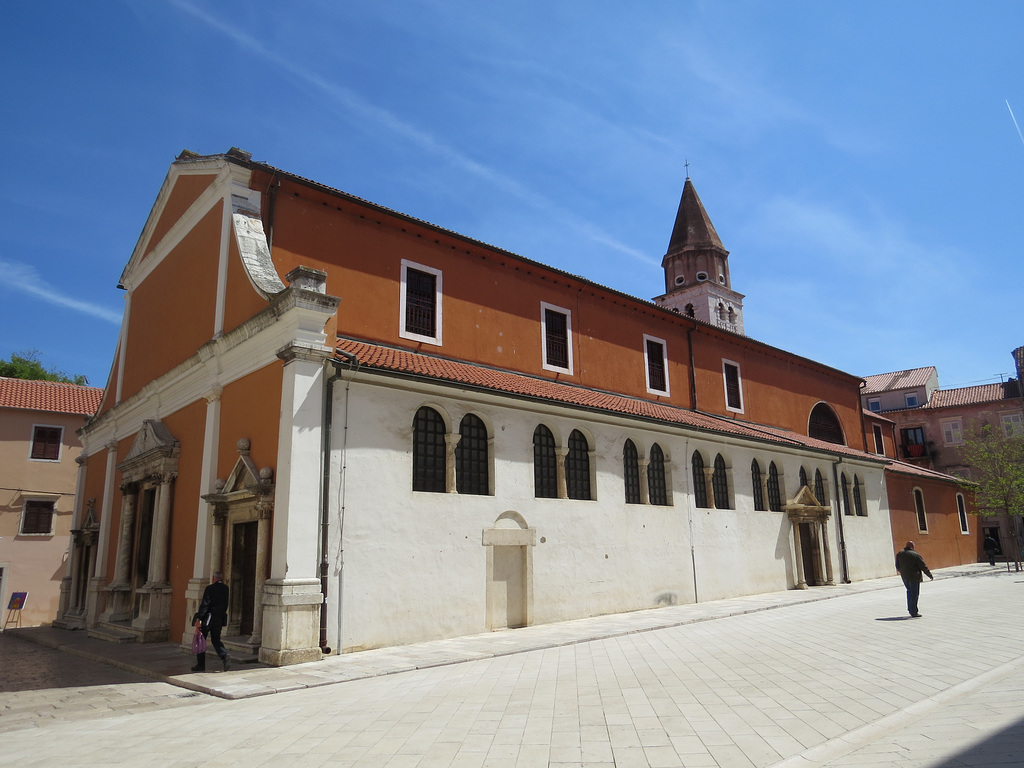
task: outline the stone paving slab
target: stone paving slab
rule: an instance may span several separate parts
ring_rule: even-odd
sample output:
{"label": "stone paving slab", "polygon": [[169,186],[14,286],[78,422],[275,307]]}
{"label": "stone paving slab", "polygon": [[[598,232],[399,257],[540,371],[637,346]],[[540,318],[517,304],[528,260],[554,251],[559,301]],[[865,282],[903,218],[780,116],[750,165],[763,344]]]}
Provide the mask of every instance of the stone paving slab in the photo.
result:
{"label": "stone paving slab", "polygon": [[[409,671],[617,637],[763,611],[903,586],[898,575],[848,584],[762,594],[553,623],[475,635],[325,657],[322,661],[277,668],[257,663],[235,663],[229,673],[219,671],[217,660],[211,661],[209,673],[190,673],[193,656],[176,643],[136,644],[116,644],[90,637],[84,632],[41,627],[7,630],[13,636],[178,686],[227,699],[241,699],[401,673]],[[1004,574],[1006,567],[974,564],[934,570],[936,579]]]}

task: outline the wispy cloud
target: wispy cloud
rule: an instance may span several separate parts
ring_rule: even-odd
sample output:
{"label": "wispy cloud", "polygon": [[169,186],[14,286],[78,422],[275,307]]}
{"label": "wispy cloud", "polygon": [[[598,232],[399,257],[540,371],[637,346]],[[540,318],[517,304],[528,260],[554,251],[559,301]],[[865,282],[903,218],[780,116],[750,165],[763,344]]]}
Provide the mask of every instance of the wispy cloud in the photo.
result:
{"label": "wispy cloud", "polygon": [[36,269],[23,263],[0,260],[0,284],[12,290],[27,294],[52,304],[85,314],[119,325],[122,319],[121,313],[60,293],[44,281]]}
{"label": "wispy cloud", "polygon": [[468,156],[391,112],[368,101],[351,89],[333,82],[268,48],[250,35],[184,0],[172,0],[173,5],[230,39],[241,48],[261,58],[305,84],[329,96],[350,120],[353,116],[362,123],[371,123],[430,153],[442,158],[456,167],[495,186],[524,203],[556,219],[563,225],[598,243],[643,262],[654,264],[648,255],[619,241],[593,223],[585,220],[503,173]]}

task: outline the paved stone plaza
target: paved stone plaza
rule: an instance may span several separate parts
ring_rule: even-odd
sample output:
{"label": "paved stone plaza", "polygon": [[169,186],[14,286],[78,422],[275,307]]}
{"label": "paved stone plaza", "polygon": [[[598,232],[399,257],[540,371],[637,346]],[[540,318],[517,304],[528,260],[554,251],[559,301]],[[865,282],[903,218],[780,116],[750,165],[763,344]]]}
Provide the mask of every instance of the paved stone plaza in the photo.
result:
{"label": "paved stone plaza", "polygon": [[374,766],[393,768],[526,768],[532,766],[721,766],[732,768],[751,766],[1010,766],[1024,763],[1024,613],[1020,609],[1024,575],[979,565],[944,570],[922,587],[921,619],[906,618],[904,590],[898,578],[661,609],[329,658],[319,663],[276,669],[241,662],[229,673],[189,674],[192,658],[171,645],[115,646],[47,628],[9,632],[1,636],[0,765],[37,766]]}

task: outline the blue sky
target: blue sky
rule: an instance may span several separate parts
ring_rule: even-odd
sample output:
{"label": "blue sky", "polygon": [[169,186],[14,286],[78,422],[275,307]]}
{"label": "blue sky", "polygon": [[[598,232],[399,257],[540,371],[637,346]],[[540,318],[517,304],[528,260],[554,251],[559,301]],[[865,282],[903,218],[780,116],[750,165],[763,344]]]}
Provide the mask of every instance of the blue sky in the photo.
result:
{"label": "blue sky", "polygon": [[1009,111],[1024,119],[1024,4],[1017,2],[672,2],[401,0],[390,2],[134,2],[18,3],[6,9],[0,40],[4,93],[5,182],[0,189],[0,357],[35,349],[45,365],[106,383],[124,295],[116,286],[169,165],[183,148],[211,155],[238,145],[261,161],[645,299],[664,292],[661,266],[686,172],[684,163],[730,256],[733,288],[745,294],[745,331],[754,338],[860,376],[934,364],[945,388],[997,381],[1012,372],[1011,349],[1024,344],[1021,304],[1024,234],[1024,144]]}

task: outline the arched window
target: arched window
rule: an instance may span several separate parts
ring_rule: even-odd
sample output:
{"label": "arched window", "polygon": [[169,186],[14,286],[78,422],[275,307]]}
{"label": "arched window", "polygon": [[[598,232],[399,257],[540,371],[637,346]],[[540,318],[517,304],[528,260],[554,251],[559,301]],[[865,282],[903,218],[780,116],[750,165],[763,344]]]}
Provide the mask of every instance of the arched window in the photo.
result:
{"label": "arched window", "polygon": [[703,459],[699,451],[694,451],[691,460],[693,480],[693,489],[695,506],[699,508],[704,508],[708,507],[705,477]]}
{"label": "arched window", "polygon": [[640,504],[641,502],[639,467],[637,450],[632,440],[626,439],[623,450],[623,471],[625,491],[625,503]]}
{"label": "arched window", "polygon": [[774,462],[770,462],[768,470],[768,479],[767,483],[768,497],[768,503],[770,511],[781,511],[782,507],[781,502],[781,490],[778,470]]}
{"label": "arched window", "polygon": [[807,471],[802,465],[799,470],[799,476],[800,488],[808,486],[808,482]]}
{"label": "arched window", "polygon": [[844,515],[852,515],[853,513],[850,503],[848,483],[845,473],[841,474],[841,496]]}
{"label": "arched window", "polygon": [[717,454],[714,463],[714,469],[712,477],[712,484],[715,507],[719,509],[727,509],[731,508],[729,502],[727,470],[725,461],[721,454]]}
{"label": "arched window", "polygon": [[591,499],[590,479],[589,446],[585,436],[578,430],[573,430],[569,437],[568,444],[568,452],[565,459],[565,470],[567,493],[568,498],[587,500]]}
{"label": "arched window", "polygon": [[467,414],[460,423],[460,438],[455,451],[457,492],[461,494],[488,495],[490,491],[489,482],[488,437],[486,428],[482,420],[473,414]]}
{"label": "arched window", "polygon": [[853,499],[855,514],[858,516],[866,516],[866,511],[863,505],[862,497],[861,484],[859,477],[855,474],[854,478],[853,491]]}
{"label": "arched window", "polygon": [[969,534],[968,518],[963,494],[958,493],[956,496],[960,528],[962,534]]}
{"label": "arched window", "polygon": [[428,407],[422,407],[415,413],[413,428],[413,491],[419,491],[445,493],[446,489],[446,446],[445,441],[446,427],[443,419],[437,411]]}
{"label": "arched window", "polygon": [[825,486],[822,474],[817,468],[815,471],[814,490],[814,494],[820,505],[827,505],[827,499],[825,493]]}
{"label": "arched window", "polygon": [[818,403],[812,410],[809,420],[808,435],[813,438],[836,444],[845,445],[842,428],[838,418],[832,408],[825,403]]}
{"label": "arched window", "polygon": [[762,472],[758,462],[755,458],[751,464],[751,473],[752,489],[754,509],[762,511],[766,509],[764,503],[762,484]]}
{"label": "arched window", "polygon": [[665,464],[664,453],[656,442],[651,448],[649,464],[647,469],[649,498],[650,504],[664,506],[668,505]]}
{"label": "arched window", "polygon": [[925,505],[922,491],[916,487],[913,492],[918,522],[919,530],[922,534],[928,532]]}
{"label": "arched window", "polygon": [[534,456],[535,496],[539,498],[556,498],[558,494],[557,487],[557,466],[554,437],[549,429],[543,425],[538,425],[533,436]]}

